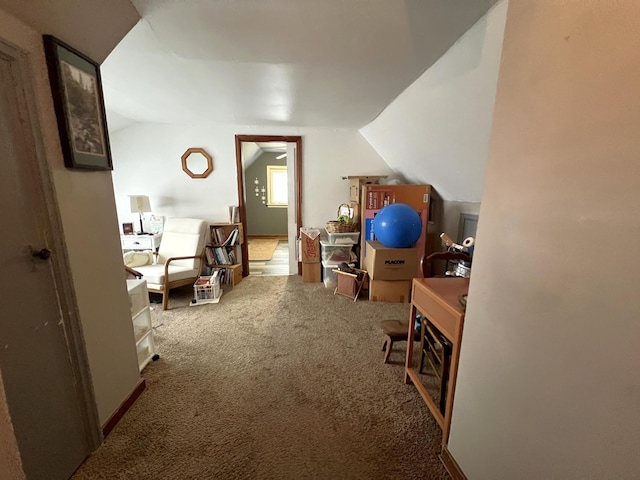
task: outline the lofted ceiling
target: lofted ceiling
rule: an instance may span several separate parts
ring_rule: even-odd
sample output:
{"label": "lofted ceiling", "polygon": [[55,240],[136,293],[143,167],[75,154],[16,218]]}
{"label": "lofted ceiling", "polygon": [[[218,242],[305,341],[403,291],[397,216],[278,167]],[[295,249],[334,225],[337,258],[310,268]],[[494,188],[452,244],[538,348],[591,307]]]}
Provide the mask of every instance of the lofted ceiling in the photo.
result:
{"label": "lofted ceiling", "polygon": [[458,38],[489,10],[496,0],[188,0],[179,1],[131,0],[142,18],[109,55],[101,68],[110,129],[117,130],[135,122],[182,124],[213,123],[310,127],[359,128],[367,124],[451,47]]}

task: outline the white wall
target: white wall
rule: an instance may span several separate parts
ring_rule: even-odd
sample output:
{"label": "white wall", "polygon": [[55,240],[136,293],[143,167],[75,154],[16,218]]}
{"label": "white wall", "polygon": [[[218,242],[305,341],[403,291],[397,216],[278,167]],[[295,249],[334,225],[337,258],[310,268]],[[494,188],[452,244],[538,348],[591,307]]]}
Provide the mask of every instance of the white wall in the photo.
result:
{"label": "white wall", "polygon": [[447,233],[447,235],[453,239],[457,239],[458,235],[459,222],[461,214],[473,214],[478,215],[480,210],[481,205],[480,203],[445,201],[443,202],[444,224],[443,232]]}
{"label": "white wall", "polygon": [[[302,135],[303,161],[302,171],[303,187],[302,217],[304,226],[324,226],[327,221],[335,218],[339,204],[349,199],[348,183],[340,177],[350,175],[383,175],[391,173],[388,166],[356,130],[345,130],[281,128],[217,125],[181,126],[177,125],[137,124],[112,133],[111,140],[114,163],[113,176],[119,223],[135,221],[138,216],[130,214],[127,194],[144,194],[149,196],[152,209],[157,215],[197,217],[213,222],[228,221],[228,206],[237,204],[235,134],[276,135]],[[213,157],[214,171],[205,179],[192,179],[182,171],[180,157],[188,147],[202,147]],[[248,190],[252,191],[253,183],[249,178]]]}
{"label": "white wall", "polygon": [[640,3],[630,0],[614,2],[556,2],[514,1],[509,4],[485,190],[478,229],[479,248],[475,252],[452,423],[449,449],[469,479],[632,479],[640,475],[639,435],[640,421],[640,299],[637,282],[640,265],[633,242],[640,236],[640,179],[638,161],[640,150]]}
{"label": "white wall", "polygon": [[362,134],[389,165],[414,183],[432,184],[444,200],[481,202],[499,64],[507,5],[507,0],[501,0],[454,44],[439,60],[397,98],[372,122],[360,130]]}
{"label": "white wall", "polygon": [[[65,238],[77,303],[87,351],[100,422],[105,422],[140,380],[120,248],[111,176],[111,172],[77,172],[64,168],[42,44],[42,33],[0,10],[0,36],[26,52],[31,70],[42,138],[46,157],[51,169],[63,230],[55,233]],[[77,25],[78,30],[68,36],[77,37],[87,33]],[[122,22],[128,22],[127,17],[123,15]],[[59,17],[49,22],[63,21]],[[49,30],[45,24],[42,29]]]}

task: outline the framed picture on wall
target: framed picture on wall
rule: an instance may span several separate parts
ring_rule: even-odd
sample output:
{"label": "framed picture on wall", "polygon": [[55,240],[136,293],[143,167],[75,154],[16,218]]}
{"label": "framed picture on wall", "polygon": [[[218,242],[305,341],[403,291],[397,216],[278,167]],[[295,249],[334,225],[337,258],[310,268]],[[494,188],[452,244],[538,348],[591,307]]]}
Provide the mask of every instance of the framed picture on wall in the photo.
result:
{"label": "framed picture on wall", "polygon": [[99,65],[89,58],[51,35],[44,35],[43,38],[49,77],[65,166],[69,168],[84,170],[113,170],[107,127]]}

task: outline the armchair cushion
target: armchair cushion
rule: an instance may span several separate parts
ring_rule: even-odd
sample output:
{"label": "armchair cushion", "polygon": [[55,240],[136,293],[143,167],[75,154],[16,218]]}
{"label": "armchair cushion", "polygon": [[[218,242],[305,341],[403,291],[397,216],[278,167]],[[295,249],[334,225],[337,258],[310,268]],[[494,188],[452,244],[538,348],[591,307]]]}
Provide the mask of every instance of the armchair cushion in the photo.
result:
{"label": "armchair cushion", "polygon": [[131,251],[124,253],[123,257],[124,263],[126,267],[134,268],[139,267],[146,265],[151,265],[153,262],[153,255],[152,251],[148,250],[149,251]]}
{"label": "armchair cushion", "polygon": [[[142,274],[148,285],[148,288],[162,288],[165,282],[165,264],[158,264],[156,265],[147,265],[135,268],[136,270]],[[198,276],[199,272],[197,268],[192,268],[179,265],[170,264],[168,270],[169,275],[172,282]]]}
{"label": "armchair cushion", "polygon": [[[206,231],[206,223],[200,220],[185,218],[170,218],[165,225],[161,244],[159,249],[157,263],[162,264],[166,263],[167,259],[174,257],[179,257],[191,255],[198,255],[202,253],[204,248]],[[196,268],[199,264],[197,260],[191,259],[172,261],[172,265],[180,265],[191,268]]]}

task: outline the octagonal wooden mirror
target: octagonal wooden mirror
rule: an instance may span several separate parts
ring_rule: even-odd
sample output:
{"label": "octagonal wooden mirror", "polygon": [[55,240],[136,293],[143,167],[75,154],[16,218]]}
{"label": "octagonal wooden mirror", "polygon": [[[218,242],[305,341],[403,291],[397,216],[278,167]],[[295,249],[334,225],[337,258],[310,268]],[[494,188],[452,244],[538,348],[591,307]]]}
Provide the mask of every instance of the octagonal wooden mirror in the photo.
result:
{"label": "octagonal wooden mirror", "polygon": [[185,151],[181,158],[182,162],[182,168],[191,178],[206,178],[213,170],[213,159],[203,148],[190,148]]}

